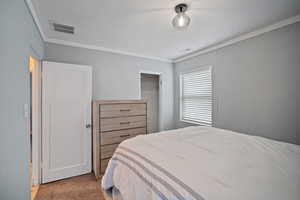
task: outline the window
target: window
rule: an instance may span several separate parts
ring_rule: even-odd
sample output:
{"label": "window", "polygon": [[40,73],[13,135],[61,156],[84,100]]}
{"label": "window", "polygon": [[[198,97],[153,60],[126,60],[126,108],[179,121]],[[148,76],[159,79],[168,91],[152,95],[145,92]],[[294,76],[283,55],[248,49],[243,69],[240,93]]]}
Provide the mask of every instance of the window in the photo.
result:
{"label": "window", "polygon": [[187,122],[194,123],[211,126],[212,124],[212,82],[211,67],[205,67],[192,72],[184,73],[180,74],[181,94],[180,105],[181,109],[180,116],[181,120]]}

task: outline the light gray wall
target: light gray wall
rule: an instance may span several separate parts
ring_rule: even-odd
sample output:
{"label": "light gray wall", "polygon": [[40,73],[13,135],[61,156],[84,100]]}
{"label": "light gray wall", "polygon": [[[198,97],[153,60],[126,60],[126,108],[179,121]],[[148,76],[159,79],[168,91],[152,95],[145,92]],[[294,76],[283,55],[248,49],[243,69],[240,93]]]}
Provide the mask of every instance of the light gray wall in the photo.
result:
{"label": "light gray wall", "polygon": [[300,116],[300,23],[298,23],[272,32],[266,33],[257,37],[202,55],[180,62],[175,64],[174,74],[175,78],[175,106],[176,126],[181,127],[189,125],[179,121],[179,76],[180,72],[203,66],[213,66],[213,94],[215,98],[213,108],[213,116],[214,126],[217,127],[270,138],[300,144],[300,128],[299,124]]}
{"label": "light gray wall", "polygon": [[0,158],[0,200],[30,200],[29,161],[30,157],[29,134],[27,124],[27,120],[24,116],[24,104],[29,104],[29,84],[28,57],[31,56],[42,58],[43,54],[43,43],[35,26],[32,18],[23,0],[1,0],[0,5],[0,67]]}
{"label": "light gray wall", "polygon": [[173,93],[173,68],[172,64],[141,58],[93,50],[91,50],[54,44],[46,43],[45,50],[45,60],[55,62],[60,62],[89,65],[93,67],[93,100],[113,100],[136,99],[140,99],[140,71],[147,71],[161,73],[162,79],[162,94],[161,111],[160,109],[161,117],[161,129],[172,129],[174,125],[173,110],[173,102],[174,98]]}

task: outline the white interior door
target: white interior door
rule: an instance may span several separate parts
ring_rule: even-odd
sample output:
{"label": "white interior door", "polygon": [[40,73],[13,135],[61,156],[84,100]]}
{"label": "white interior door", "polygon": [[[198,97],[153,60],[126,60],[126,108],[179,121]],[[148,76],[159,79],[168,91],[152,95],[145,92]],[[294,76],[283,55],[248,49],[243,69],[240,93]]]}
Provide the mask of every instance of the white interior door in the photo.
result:
{"label": "white interior door", "polygon": [[147,100],[147,123],[148,133],[151,133],[158,132],[158,127],[159,99],[159,75],[143,74],[141,76],[141,98],[145,100]]}
{"label": "white interior door", "polygon": [[42,175],[42,182],[44,183],[91,172],[91,105],[92,83],[92,71],[91,67],[59,63],[47,62],[43,62],[42,101],[42,126],[43,130],[42,139],[42,158],[43,162]]}

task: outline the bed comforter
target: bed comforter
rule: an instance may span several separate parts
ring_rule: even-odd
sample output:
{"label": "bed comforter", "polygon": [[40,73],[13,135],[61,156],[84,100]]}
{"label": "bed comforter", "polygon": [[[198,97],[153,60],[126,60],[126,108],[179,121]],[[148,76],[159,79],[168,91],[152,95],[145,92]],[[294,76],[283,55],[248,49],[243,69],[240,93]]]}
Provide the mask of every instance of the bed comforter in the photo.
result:
{"label": "bed comforter", "polygon": [[108,167],[102,179],[102,187],[106,190],[114,188],[114,199],[131,200],[284,200],[300,200],[300,146],[276,141],[264,138],[237,133],[231,131],[208,127],[190,127],[188,128],[180,129],[143,136],[138,136],[132,139],[127,140],[120,144],[109,163]]}

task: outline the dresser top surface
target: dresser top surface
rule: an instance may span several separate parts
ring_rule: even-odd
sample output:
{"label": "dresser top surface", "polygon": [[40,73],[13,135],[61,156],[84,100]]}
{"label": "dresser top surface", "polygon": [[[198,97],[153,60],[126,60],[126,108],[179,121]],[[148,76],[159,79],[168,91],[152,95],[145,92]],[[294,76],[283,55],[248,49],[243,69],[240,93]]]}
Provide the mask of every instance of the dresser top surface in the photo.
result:
{"label": "dresser top surface", "polygon": [[93,103],[100,104],[143,104],[148,102],[145,100],[93,100]]}

